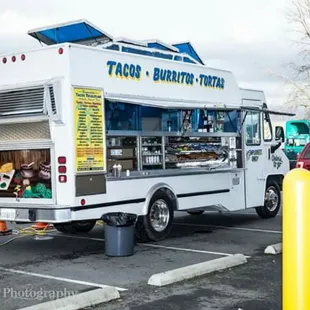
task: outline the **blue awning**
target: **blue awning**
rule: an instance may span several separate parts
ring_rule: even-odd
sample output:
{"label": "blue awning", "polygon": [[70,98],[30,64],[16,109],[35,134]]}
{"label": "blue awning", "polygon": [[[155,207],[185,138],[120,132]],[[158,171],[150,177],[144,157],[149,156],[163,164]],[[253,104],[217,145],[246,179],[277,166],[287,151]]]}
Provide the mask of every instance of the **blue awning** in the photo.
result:
{"label": "blue awning", "polygon": [[28,34],[38,40],[48,45],[63,43],[75,43],[89,45],[93,43],[98,42],[104,43],[109,42],[113,40],[112,36],[109,35],[87,21],[85,20],[77,20],[79,21],[74,21],[63,24],[60,24],[33,30],[28,31]]}
{"label": "blue awning", "polygon": [[116,38],[112,41],[119,43],[122,43],[130,45],[143,47],[147,47],[147,44],[145,42],[141,41],[133,40],[128,38],[122,37],[118,38]]}
{"label": "blue awning", "polygon": [[[195,63],[194,60],[203,65],[205,65],[191,44],[192,43],[186,42],[171,45],[155,39],[143,41],[137,41],[126,38],[119,38],[114,40],[112,36],[103,31],[86,20],[82,20],[72,21],[65,23],[49,26],[28,31],[28,34],[34,38],[47,45],[51,45],[65,43],[75,43],[85,45],[91,45],[95,43],[105,44],[112,41],[113,45],[108,45],[104,48],[115,50],[120,50],[118,44],[126,44],[127,46],[120,49],[125,52],[133,53],[168,59],[172,59],[176,61],[183,61],[189,63]],[[175,56],[180,53],[181,54],[186,54],[192,58],[186,57],[182,59]],[[147,49],[139,49],[134,47],[143,47]],[[166,54],[162,52],[170,52],[170,54]]]}
{"label": "blue awning", "polygon": [[203,61],[201,59],[191,44],[192,43],[187,42],[175,44],[172,45],[178,49],[180,53],[185,53],[192,57],[194,59],[201,64],[204,65]]}
{"label": "blue awning", "polygon": [[158,40],[149,40],[147,41],[146,42],[148,47],[151,48],[157,49],[165,51],[174,52],[178,52],[178,49],[175,47],[171,45],[165,43]]}

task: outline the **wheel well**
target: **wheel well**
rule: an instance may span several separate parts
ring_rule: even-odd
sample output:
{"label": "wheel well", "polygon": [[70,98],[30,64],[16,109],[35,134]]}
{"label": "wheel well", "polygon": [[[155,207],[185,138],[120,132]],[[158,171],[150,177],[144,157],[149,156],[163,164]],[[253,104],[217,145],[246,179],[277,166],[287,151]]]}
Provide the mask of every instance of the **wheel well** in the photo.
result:
{"label": "wheel well", "polygon": [[176,211],[178,208],[178,204],[177,199],[175,195],[169,188],[163,187],[154,192],[153,196],[159,193],[161,193],[168,196],[171,201],[171,202],[173,206],[174,211]]}
{"label": "wheel well", "polygon": [[266,182],[266,186],[269,182],[273,181],[275,182],[279,185],[281,192],[282,190],[282,188],[284,176],[279,174],[280,175],[270,175],[268,176]]}

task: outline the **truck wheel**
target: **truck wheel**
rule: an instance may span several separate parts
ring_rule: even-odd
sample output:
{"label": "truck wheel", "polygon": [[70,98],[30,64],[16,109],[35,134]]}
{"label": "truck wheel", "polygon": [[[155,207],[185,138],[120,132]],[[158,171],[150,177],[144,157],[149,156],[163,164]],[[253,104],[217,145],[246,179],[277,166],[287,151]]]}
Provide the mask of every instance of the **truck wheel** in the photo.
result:
{"label": "truck wheel", "polygon": [[71,234],[89,232],[93,229],[96,224],[96,220],[89,220],[87,221],[81,221],[70,223],[54,224],[54,227],[59,231],[63,233],[67,233]]}
{"label": "truck wheel", "polygon": [[193,215],[200,215],[204,213],[204,210],[200,210],[198,211],[187,211],[188,214]]}
{"label": "truck wheel", "polygon": [[264,219],[271,218],[275,217],[278,213],[281,205],[281,191],[279,186],[276,182],[272,181],[269,181],[266,187],[265,198],[265,202],[264,206],[259,207],[255,208],[257,213],[260,217]]}
{"label": "truck wheel", "polygon": [[168,237],[171,232],[172,228],[172,223],[174,215],[173,205],[170,198],[164,193],[159,191],[152,198],[149,204],[147,216],[140,216],[136,224],[136,237],[138,242],[157,241],[163,240]]}

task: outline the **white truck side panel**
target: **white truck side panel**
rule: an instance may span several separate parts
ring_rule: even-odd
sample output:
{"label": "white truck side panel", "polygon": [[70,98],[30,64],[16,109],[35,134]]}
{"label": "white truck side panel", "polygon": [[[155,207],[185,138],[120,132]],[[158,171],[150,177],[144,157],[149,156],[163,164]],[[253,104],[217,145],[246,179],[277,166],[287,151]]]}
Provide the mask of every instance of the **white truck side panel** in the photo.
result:
{"label": "white truck side panel", "polygon": [[[233,76],[230,72],[221,71],[199,66],[140,56],[110,51],[104,51],[76,46],[70,46],[70,73],[72,86],[103,88],[106,94],[120,94],[125,97],[144,97],[160,99],[193,100],[217,103],[222,103],[240,105],[240,96],[239,89]],[[218,204],[229,210],[235,210],[244,208],[244,199],[243,174],[240,178],[240,185],[233,187],[229,172],[226,173],[169,177],[107,182],[107,194],[75,198],[74,206],[79,206],[82,198],[86,198],[86,205],[91,205],[129,199],[138,199],[145,198],[154,185],[163,182],[169,185],[176,195],[188,193],[230,189],[231,193],[193,196],[186,198],[179,199],[179,209],[187,209],[193,207],[209,206]],[[197,83],[193,86],[177,85],[154,82],[152,78],[154,67],[178,71],[193,72],[197,78],[200,74],[211,75],[219,75],[226,79],[224,91],[201,86]],[[110,77],[107,61],[113,61],[130,64],[138,65],[142,68],[140,81],[122,78]],[[118,205],[117,209],[146,214],[146,205],[142,211],[143,204],[136,204],[126,206]],[[97,219],[99,210],[91,209],[74,213],[79,218],[87,217],[91,212]],[[103,208],[103,212],[110,212],[114,208]],[[149,78],[145,73],[149,72]]]}
{"label": "white truck side panel", "polygon": [[[98,203],[98,199],[102,204],[111,201],[116,201],[130,199],[142,199],[151,196],[153,193],[149,191],[157,184],[164,183],[168,185],[176,196],[182,195],[178,199],[179,204],[178,209],[181,210],[218,205],[223,209],[231,211],[237,210],[245,208],[244,191],[244,172],[237,172],[214,173],[209,174],[176,176],[172,177],[146,178],[118,181],[111,181],[107,182],[107,194],[98,196],[90,196],[86,197],[86,206]],[[89,209],[82,207],[80,212],[77,207],[75,212],[72,213],[75,220],[79,220],[89,218],[100,218],[103,213],[112,212],[116,207],[91,208]],[[144,203],[118,205],[117,210],[125,212],[133,212],[139,214],[146,214],[148,206]],[[212,194],[208,194],[208,192],[218,191],[218,193]],[[76,200],[76,205],[79,205],[80,198]],[[187,194],[193,194],[187,197],[181,197]],[[228,193],[223,191],[229,190]]]}
{"label": "white truck side panel", "polygon": [[250,105],[257,106],[262,106],[263,103],[266,103],[266,100],[264,92],[260,90],[245,89],[241,88],[240,90],[243,101],[242,105],[245,106],[252,106]]}
{"label": "white truck side panel", "polygon": [[58,77],[66,77],[68,73],[68,54],[58,55],[58,47],[54,46],[34,51],[26,52],[26,58],[23,62],[17,54],[15,63],[10,61],[11,55],[5,56],[8,60],[6,64],[1,64],[0,84],[1,88],[13,87],[17,84],[24,84],[39,81],[46,81]]}
{"label": "white truck side panel", "polygon": [[[57,201],[55,203],[61,205],[72,205],[74,202],[74,181],[73,177],[74,171],[74,162],[72,149],[74,149],[74,137],[71,112],[72,100],[69,75],[69,53],[59,54],[57,46],[54,46],[26,53],[26,59],[21,61],[20,56],[16,54],[16,63],[10,62],[10,56],[6,56],[8,60],[6,64],[1,64],[1,69],[0,80],[1,90],[30,86],[34,84],[38,85],[59,80],[61,87],[61,97],[59,98],[63,106],[62,113],[64,124],[57,124],[51,121],[51,137],[55,146],[54,152],[55,162],[52,162],[52,169],[57,169],[56,162],[58,156],[67,156],[67,165],[68,183],[60,183],[56,180]],[[7,199],[7,202],[12,202],[16,203],[16,199]],[[54,177],[58,178],[57,171]]]}
{"label": "white truck side panel", "polygon": [[[71,46],[70,51],[71,84],[77,86],[103,88],[105,93],[112,94],[119,94],[130,97],[150,97],[166,99],[193,100],[217,103],[223,103],[241,105],[239,89],[233,76],[230,72],[221,71],[193,65],[134,55],[110,51],[103,51],[82,47]],[[107,182],[107,194],[76,198],[74,205],[79,206],[82,198],[86,199],[87,205],[130,199],[138,199],[147,197],[149,191],[154,185],[163,182],[170,186],[176,195],[190,193],[230,189],[231,193],[192,196],[187,198],[179,199],[179,209],[215,205],[222,205],[229,210],[235,210],[244,208],[244,189],[243,176],[240,175],[240,184],[233,187],[229,172],[227,173],[167,177]],[[154,67],[178,71],[193,72],[197,78],[200,74],[211,75],[219,75],[225,78],[225,89],[221,90],[201,86],[197,83],[193,86],[177,85],[154,82],[152,78]],[[109,75],[108,61],[113,61],[141,66],[141,77],[140,81],[113,77]],[[136,207],[135,212],[146,214],[147,210],[145,205],[143,212],[140,205],[130,205],[126,206],[118,206],[118,211],[123,207],[128,211]],[[93,213],[98,216],[98,209],[86,211]],[[80,211],[78,216],[86,215],[85,211]],[[149,72],[149,78],[145,73]]]}
{"label": "white truck side panel", "polygon": [[[158,59],[139,55],[122,53],[108,50],[101,50],[73,45],[70,49],[71,77],[72,84],[104,88],[104,92],[110,94],[132,97],[145,97],[159,99],[186,100],[193,100],[216,104],[220,103],[241,106],[241,95],[238,86],[234,77],[231,72],[212,69],[198,65],[186,64],[175,61]],[[153,73],[155,67],[163,69],[187,72],[194,75],[194,84],[190,86],[185,84],[156,82],[153,79]],[[141,67],[141,75],[140,79],[121,78],[109,74],[108,60],[122,63]],[[200,74],[210,76],[216,76],[225,80],[224,89],[219,89],[200,85]]]}

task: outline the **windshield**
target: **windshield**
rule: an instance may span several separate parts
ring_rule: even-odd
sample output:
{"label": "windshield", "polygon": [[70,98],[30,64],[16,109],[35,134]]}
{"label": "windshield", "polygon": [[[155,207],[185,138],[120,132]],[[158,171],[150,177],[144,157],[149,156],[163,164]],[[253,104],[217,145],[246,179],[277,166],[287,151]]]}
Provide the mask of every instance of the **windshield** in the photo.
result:
{"label": "windshield", "polygon": [[289,137],[291,137],[303,135],[308,135],[310,134],[310,130],[308,124],[304,122],[291,122],[287,124],[287,129],[286,129],[288,138]]}

